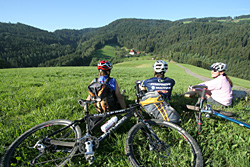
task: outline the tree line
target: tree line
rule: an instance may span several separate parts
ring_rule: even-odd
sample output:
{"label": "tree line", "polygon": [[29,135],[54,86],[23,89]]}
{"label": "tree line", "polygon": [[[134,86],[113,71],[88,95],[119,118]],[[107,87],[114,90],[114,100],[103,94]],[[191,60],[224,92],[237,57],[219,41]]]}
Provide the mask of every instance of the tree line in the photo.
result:
{"label": "tree line", "polygon": [[[96,51],[107,44],[113,44],[123,47],[132,48],[143,53],[152,53],[158,57],[182,63],[191,64],[199,67],[206,68],[210,65],[215,62],[221,61],[228,64],[228,74],[237,77],[250,80],[250,21],[245,18],[250,18],[250,15],[242,15],[234,19],[244,19],[236,23],[231,17],[209,18],[203,18],[199,19],[193,18],[175,21],[142,19],[119,19],[103,27],[78,30],[70,30],[66,29],[49,32],[19,23],[15,24],[7,23],[0,23],[0,68],[17,67],[61,66],[77,66],[88,65],[98,60],[94,56]],[[118,62],[121,57],[117,55],[112,61]]]}

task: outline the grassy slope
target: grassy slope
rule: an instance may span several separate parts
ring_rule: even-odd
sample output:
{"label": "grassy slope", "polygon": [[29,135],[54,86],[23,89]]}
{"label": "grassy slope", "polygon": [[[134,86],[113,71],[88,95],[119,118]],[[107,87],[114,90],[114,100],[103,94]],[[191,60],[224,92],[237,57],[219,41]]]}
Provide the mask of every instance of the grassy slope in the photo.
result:
{"label": "grassy slope", "polygon": [[[0,157],[11,142],[25,131],[35,125],[48,120],[63,118],[72,120],[82,118],[82,109],[77,103],[78,98],[87,98],[87,86],[93,78],[97,77],[97,71],[95,67],[56,67],[52,68],[36,68],[14,69],[1,69],[0,72],[0,132]],[[181,104],[193,104],[196,99],[188,99],[181,96],[187,89],[188,85],[193,85],[199,83],[199,79],[191,77],[183,69],[172,63],[169,63],[169,69],[166,75],[171,78],[174,78],[176,82],[173,92],[171,104],[182,116],[182,121],[181,126],[187,130],[197,141],[203,151],[204,161],[206,166],[249,166],[249,159],[250,155],[249,151],[250,135],[250,131],[230,122],[219,119],[204,119],[203,130],[203,134],[198,136],[197,133],[197,125],[193,113],[183,109]],[[135,98],[134,81],[150,78],[153,74],[151,55],[135,58],[129,57],[126,62],[114,65],[111,76],[117,79],[120,89],[126,89],[126,104],[133,103]],[[126,134],[135,121],[131,121],[120,129],[115,135],[104,142],[96,153],[96,166],[127,166],[127,161],[123,151]],[[250,108],[248,103],[242,101],[232,104],[234,105],[226,110],[234,112],[245,121],[250,123]],[[106,46],[97,52],[97,56],[104,59],[109,58],[115,55],[115,50],[114,46]],[[210,77],[209,71],[188,65],[182,64],[186,67],[196,73]],[[72,166],[78,166],[86,161],[81,157],[72,162]],[[243,85],[249,85],[247,81],[233,79],[233,82],[240,86]],[[91,113],[96,112],[92,106]]]}
{"label": "grassy slope", "polygon": [[[149,63],[149,64],[140,61],[149,60],[150,62],[150,60],[153,56],[149,54],[150,55],[140,57],[136,57],[136,58],[132,56],[128,58],[126,58],[123,60],[127,62],[122,63],[121,66],[125,66],[130,67],[136,66],[136,64],[144,64],[141,66],[145,66],[145,64],[147,64],[146,67],[150,67],[153,65]],[[116,45],[106,45],[101,49],[97,50],[96,54],[94,55],[98,57],[98,58],[109,59],[112,57],[114,57],[116,51],[115,50]],[[211,75],[210,71],[205,69],[190,65],[186,64],[181,64],[181,65],[202,76],[204,76],[210,78],[211,76]],[[245,88],[250,89],[250,81],[230,76],[231,80],[232,80],[234,85],[240,86]],[[200,80],[196,83],[200,83],[201,82]],[[135,62],[134,62],[135,60],[140,60]]]}
{"label": "grassy slope", "polygon": [[98,58],[101,59],[109,59],[115,56],[115,49],[116,45],[105,45],[104,47],[96,51],[95,55],[93,56]]}
{"label": "grassy slope", "polygon": [[[211,78],[211,72],[208,70],[194,66],[186,64],[180,64],[183,66],[191,70],[191,71],[196,73],[202,76],[206,77]],[[239,86],[250,89],[250,81],[234,77],[230,76],[229,76],[233,83],[234,84],[238,86]]]}
{"label": "grassy slope", "polygon": [[[93,78],[97,77],[97,72],[95,67],[56,67],[52,68],[1,69],[0,72],[0,110],[0,138],[1,142],[0,151],[0,157],[8,145],[24,131],[37,124],[48,120],[62,118],[73,120],[82,117],[82,108],[78,106],[77,102],[78,98],[87,98],[87,93],[86,88]],[[187,99],[180,95],[186,91],[188,85],[193,85],[201,81],[186,74],[184,70],[173,63],[169,63],[169,68],[167,76],[175,79],[176,83],[173,93],[171,104],[182,116],[182,121],[181,126],[184,128],[196,139],[202,150],[206,166],[248,166],[250,154],[249,149],[250,137],[250,131],[233,123],[219,119],[204,119],[203,130],[203,135],[197,135],[197,125],[193,113],[182,109],[181,104],[193,104],[195,99]],[[153,76],[152,64],[155,62],[151,60],[140,60],[121,63],[114,66],[111,77],[116,78],[121,89],[125,89],[127,97],[126,100],[127,104],[133,102],[135,98],[134,81],[139,79],[140,80],[149,78]],[[106,166],[127,166],[126,156],[124,154],[123,146],[126,136],[126,134],[134,121],[125,126],[111,138],[105,141],[100,150],[96,152],[96,161],[97,165],[103,164]],[[226,110],[235,112],[238,116],[246,122],[250,124],[250,104],[243,101],[235,103]],[[79,158],[71,164],[85,163],[84,158]],[[92,106],[91,112],[95,112]]]}

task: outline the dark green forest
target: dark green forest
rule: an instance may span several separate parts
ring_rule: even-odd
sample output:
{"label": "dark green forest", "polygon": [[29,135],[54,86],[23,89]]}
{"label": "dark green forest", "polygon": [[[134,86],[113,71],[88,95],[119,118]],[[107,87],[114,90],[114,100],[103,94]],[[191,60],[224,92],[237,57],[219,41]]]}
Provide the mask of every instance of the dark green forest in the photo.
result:
{"label": "dark green forest", "polygon": [[[150,53],[162,59],[172,60],[181,63],[191,64],[200,67],[206,68],[213,63],[220,61],[228,64],[228,74],[234,76],[245,79],[250,80],[250,15],[244,15],[233,18],[229,17],[210,17],[198,19],[194,18],[184,19],[176,21],[160,20],[134,19],[120,19],[100,28],[89,28],[78,30],[63,29],[52,32],[46,31],[20,23],[15,24],[11,23],[0,23],[0,68],[33,67],[62,66],[87,66],[91,64],[92,59],[96,61],[94,56],[96,51],[106,45],[110,44],[135,50],[145,54]],[[113,63],[118,62],[122,56],[118,54]]]}

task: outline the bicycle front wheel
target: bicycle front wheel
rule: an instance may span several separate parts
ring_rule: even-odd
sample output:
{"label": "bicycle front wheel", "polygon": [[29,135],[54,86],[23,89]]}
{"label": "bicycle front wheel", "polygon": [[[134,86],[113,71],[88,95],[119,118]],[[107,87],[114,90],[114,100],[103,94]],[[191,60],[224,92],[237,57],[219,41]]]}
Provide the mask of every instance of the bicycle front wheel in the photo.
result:
{"label": "bicycle front wheel", "polygon": [[53,120],[42,123],[30,129],[17,138],[9,147],[6,152],[1,161],[1,166],[7,167],[12,166],[57,166],[63,166],[67,164],[70,159],[75,153],[79,147],[76,147],[77,139],[81,138],[81,130],[79,126],[71,126],[49,137],[49,135],[66,126],[72,123],[71,121],[62,119],[57,120]]}
{"label": "bicycle front wheel", "polygon": [[199,166],[203,166],[203,159],[201,151],[196,141],[183,129],[177,125],[173,123],[159,120],[152,119],[147,121],[154,132],[160,140],[156,140],[153,133],[141,122],[133,126],[128,133],[127,138],[125,144],[125,152],[128,157],[129,163],[133,166],[158,166],[156,167],[165,166],[193,166],[197,167]]}

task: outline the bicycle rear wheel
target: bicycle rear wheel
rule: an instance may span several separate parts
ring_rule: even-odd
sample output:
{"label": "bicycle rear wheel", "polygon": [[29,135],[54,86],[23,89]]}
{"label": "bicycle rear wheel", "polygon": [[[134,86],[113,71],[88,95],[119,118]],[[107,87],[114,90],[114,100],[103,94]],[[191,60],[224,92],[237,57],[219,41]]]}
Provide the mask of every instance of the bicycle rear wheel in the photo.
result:
{"label": "bicycle rear wheel", "polygon": [[148,122],[155,133],[160,140],[160,142],[155,140],[151,133],[149,132],[143,123],[139,123],[133,126],[128,133],[127,138],[125,144],[125,152],[132,167],[133,166],[165,166],[193,166],[197,167],[199,166],[203,166],[203,159],[201,151],[198,145],[194,139],[183,129],[177,125],[172,123],[159,120],[148,120]]}
{"label": "bicycle rear wheel", "polygon": [[1,161],[1,166],[7,167],[12,166],[57,166],[63,166],[68,163],[68,162],[78,149],[75,145],[77,141],[81,136],[81,130],[79,126],[71,126],[56,134],[50,137],[46,137],[51,133],[68,125],[72,123],[71,121],[67,120],[60,119],[58,120],[53,120],[42,123],[30,129],[17,138],[9,147],[6,152]]}

